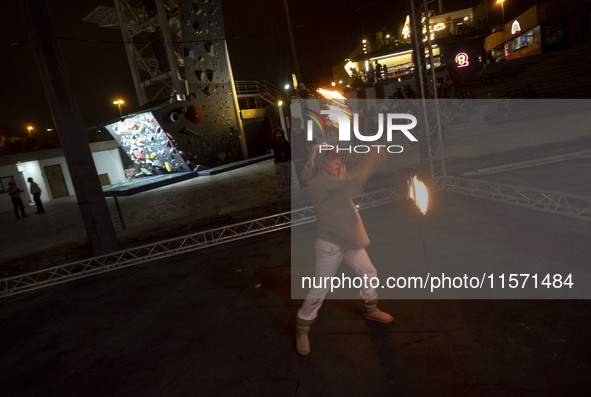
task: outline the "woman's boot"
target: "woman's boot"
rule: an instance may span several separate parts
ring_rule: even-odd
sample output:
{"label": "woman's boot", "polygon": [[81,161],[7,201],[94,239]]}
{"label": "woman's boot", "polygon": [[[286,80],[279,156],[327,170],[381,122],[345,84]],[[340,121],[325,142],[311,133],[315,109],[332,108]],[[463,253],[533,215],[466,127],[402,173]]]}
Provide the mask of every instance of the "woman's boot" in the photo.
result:
{"label": "woman's boot", "polygon": [[380,311],[377,307],[377,299],[373,299],[375,300],[362,301],[363,307],[363,317],[368,320],[375,321],[386,324],[393,322],[393,317],[385,312]]}
{"label": "woman's boot", "polygon": [[310,353],[310,349],[309,334],[310,327],[314,320],[304,320],[297,317],[296,339],[296,343],[297,351],[300,355],[306,355]]}

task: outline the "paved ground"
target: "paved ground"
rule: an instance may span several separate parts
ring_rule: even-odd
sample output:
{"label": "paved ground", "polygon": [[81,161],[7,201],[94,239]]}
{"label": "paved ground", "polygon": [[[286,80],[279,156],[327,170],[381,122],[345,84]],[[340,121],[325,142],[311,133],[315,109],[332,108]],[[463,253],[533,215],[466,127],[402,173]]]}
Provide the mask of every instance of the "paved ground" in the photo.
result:
{"label": "paved ground", "polygon": [[[0,299],[0,394],[8,396],[54,396],[77,395],[100,396],[212,396],[355,396],[380,395],[505,396],[585,396],[591,394],[591,344],[586,332],[591,321],[590,300],[382,300],[381,307],[395,315],[395,324],[386,327],[363,321],[357,301],[328,300],[312,330],[312,354],[300,358],[294,350],[294,317],[300,302],[290,297],[290,230],[274,233],[137,266],[30,293]],[[419,219],[408,203],[392,207],[400,221],[414,226],[412,235],[400,234],[411,228],[392,228],[392,241],[400,241],[407,259],[414,260],[418,254],[426,262],[463,254],[451,247],[466,247],[465,260],[486,264],[518,258],[525,253],[546,268],[560,269],[563,264],[585,265],[591,258],[588,242],[591,237],[587,223],[452,195],[441,195],[434,215]],[[199,178],[120,200],[127,226],[123,231],[110,202],[117,231],[124,245],[186,232],[289,209],[290,199],[276,195],[272,162],[265,162],[206,179]],[[47,214],[16,220],[8,213],[2,214],[2,265],[19,270],[38,262],[60,264],[85,252],[83,230],[73,198],[48,203]],[[591,161],[585,157],[532,167],[520,166],[479,178],[591,196],[588,180]],[[449,166],[455,172],[474,171],[517,155],[517,148],[482,157],[479,162],[456,162]],[[382,220],[382,208],[362,213],[369,230]],[[548,154],[579,149],[574,145],[547,146]]]}
{"label": "paved ground", "polygon": [[[199,177],[137,194],[118,198],[125,226],[124,230],[112,197],[107,199],[116,232],[123,248],[146,242],[161,240],[171,236],[187,234],[200,229],[231,224],[243,219],[290,210],[289,194],[280,196],[276,192],[273,160],[268,160],[239,169],[212,176]],[[1,213],[2,251],[0,255],[0,272],[21,272],[31,268],[47,267],[90,256],[83,223],[77,206],[76,197],[66,197],[45,204],[46,214],[34,215],[34,206],[28,209],[30,216],[17,220],[11,212]]]}
{"label": "paved ground", "polygon": [[[0,387],[4,396],[132,396],[392,396],[585,396],[591,394],[591,343],[586,333],[591,322],[591,301],[429,300],[382,300],[381,307],[395,315],[395,324],[384,326],[363,321],[357,301],[328,300],[312,330],[312,354],[301,358],[295,351],[295,315],[300,301],[290,299],[290,232],[286,230],[126,269],[39,291],[0,299]],[[566,227],[574,231],[581,226],[552,216],[540,216],[529,211],[453,196],[439,198],[446,211],[420,219],[409,205],[392,205],[400,221],[418,226],[412,236],[423,236],[426,260],[445,254],[445,247],[433,232],[434,225],[448,225],[446,242],[468,246],[475,262],[505,259],[509,247],[494,238],[486,250],[472,248],[488,236],[481,226],[477,234],[465,229],[475,223],[469,214],[476,214],[479,222],[487,222],[497,234],[500,227],[506,229],[505,239],[517,239],[524,249],[543,260],[548,254],[564,255],[555,230]],[[362,213],[369,230],[382,218],[383,207]],[[402,227],[393,229],[392,241],[409,241],[397,238],[403,233]],[[582,243],[572,248],[579,253]],[[496,256],[498,249],[506,254]]]}

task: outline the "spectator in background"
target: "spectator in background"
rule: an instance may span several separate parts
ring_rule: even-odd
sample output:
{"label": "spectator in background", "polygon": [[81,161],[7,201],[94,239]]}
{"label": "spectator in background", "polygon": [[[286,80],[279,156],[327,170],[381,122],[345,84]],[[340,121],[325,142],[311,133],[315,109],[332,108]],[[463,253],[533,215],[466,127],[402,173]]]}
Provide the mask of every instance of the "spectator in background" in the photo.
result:
{"label": "spectator in background", "polygon": [[32,195],[37,208],[37,210],[36,214],[44,213],[45,212],[40,197],[42,192],[39,186],[36,182],[33,181],[33,178],[29,177],[27,180],[30,184],[30,190],[29,190]]}
{"label": "spectator in background", "polygon": [[381,82],[382,66],[376,59],[375,64],[375,82],[379,84]]}
{"label": "spectator in background", "polygon": [[305,182],[302,177],[301,173],[308,158],[308,152],[309,154],[308,145],[306,139],[306,133],[302,125],[302,120],[299,118],[293,118],[292,121],[291,137],[292,143],[292,160],[294,164],[300,188],[305,187]]}
{"label": "spectator in background", "polygon": [[368,64],[368,68],[366,72],[366,82],[368,87],[372,87],[374,84],[375,74],[373,65],[370,61]]}
{"label": "spectator in background", "polygon": [[23,218],[27,216],[24,209],[24,205],[20,195],[20,193],[23,193],[24,191],[17,187],[13,181],[9,182],[7,191],[12,201],[13,206],[15,215],[18,218],[20,218],[18,211],[19,209]]}
{"label": "spectator in background", "polygon": [[273,132],[272,147],[274,154],[274,159],[276,171],[277,183],[277,192],[281,194],[290,191],[291,181],[291,149],[289,143],[285,138],[285,134],[284,130],[280,128],[276,128]]}
{"label": "spectator in background", "polygon": [[382,67],[382,70],[384,83],[386,83],[389,77],[388,73],[388,69],[387,65],[384,64]]}

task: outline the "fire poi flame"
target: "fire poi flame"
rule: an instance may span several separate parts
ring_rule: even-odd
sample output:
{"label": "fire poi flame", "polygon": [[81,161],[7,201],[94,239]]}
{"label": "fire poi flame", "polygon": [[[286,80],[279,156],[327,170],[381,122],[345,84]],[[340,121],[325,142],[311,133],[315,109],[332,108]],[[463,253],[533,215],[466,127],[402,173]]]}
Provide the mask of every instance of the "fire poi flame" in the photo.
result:
{"label": "fire poi flame", "polygon": [[427,188],[425,184],[417,178],[416,174],[412,179],[409,180],[409,197],[415,204],[419,209],[424,216],[428,210],[429,198],[429,193]]}
{"label": "fire poi flame", "polygon": [[[346,99],[339,91],[333,90],[329,90],[318,88],[317,92],[321,95],[327,100],[328,104],[328,108],[331,110],[336,110],[346,114],[350,120],[352,116],[351,112],[345,103]],[[334,119],[329,115],[327,115],[327,120],[331,121],[331,124],[337,128],[339,127],[338,120]]]}
{"label": "fire poi flame", "polygon": [[334,90],[326,90],[318,87],[317,92],[320,93],[324,98],[329,99],[336,99],[343,100],[347,99],[338,91]]}

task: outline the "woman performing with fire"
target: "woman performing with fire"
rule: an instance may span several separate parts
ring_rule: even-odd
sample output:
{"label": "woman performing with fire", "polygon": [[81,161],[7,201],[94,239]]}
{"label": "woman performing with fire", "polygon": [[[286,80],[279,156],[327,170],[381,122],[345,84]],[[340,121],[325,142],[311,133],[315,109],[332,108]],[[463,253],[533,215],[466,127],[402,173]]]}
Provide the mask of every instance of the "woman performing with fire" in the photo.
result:
{"label": "woman performing with fire", "polygon": [[[334,277],[342,261],[352,268],[358,277],[376,278],[378,274],[365,249],[370,242],[362,221],[351,198],[363,192],[362,187],[374,173],[378,165],[386,161],[387,157],[383,150],[373,147],[353,170],[347,174],[345,164],[339,158],[339,154],[335,148],[325,143],[321,143],[313,148],[302,173],[303,179],[307,181],[310,197],[315,207],[317,227],[315,274],[315,278]],[[297,314],[297,326],[296,341],[298,354],[305,355],[311,351],[308,334],[311,325],[315,319],[328,291],[328,287],[324,288],[312,287]],[[393,322],[393,317],[377,309],[377,291],[369,285],[364,285],[360,292],[363,308],[363,315],[365,319],[387,324]]]}

